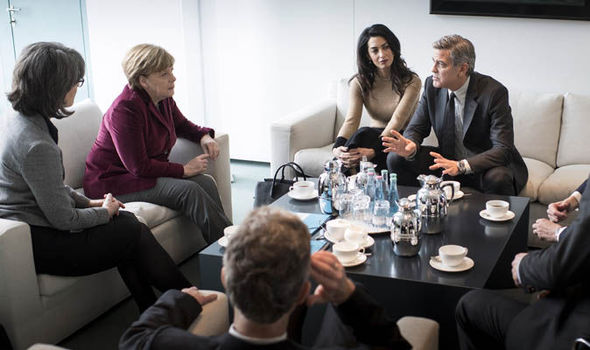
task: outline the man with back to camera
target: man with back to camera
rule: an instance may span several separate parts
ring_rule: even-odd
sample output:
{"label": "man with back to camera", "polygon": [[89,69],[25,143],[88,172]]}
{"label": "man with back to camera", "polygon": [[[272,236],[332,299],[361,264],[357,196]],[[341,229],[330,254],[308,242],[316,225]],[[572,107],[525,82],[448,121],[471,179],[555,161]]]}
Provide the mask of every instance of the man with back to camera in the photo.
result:
{"label": "man with back to camera", "polygon": [[[470,41],[458,35],[447,35],[432,44],[434,49],[432,75],[426,79],[421,100],[403,136],[392,129],[390,137],[383,137],[384,152],[388,152],[387,163],[389,171],[398,173],[398,183],[408,185],[417,185],[416,177],[420,174],[430,173],[447,175],[467,186],[486,193],[509,195],[517,195],[526,183],[528,176],[527,168],[514,143],[513,123],[507,90],[502,84],[490,77],[474,71],[475,59],[475,49]],[[439,143],[439,147],[421,146],[422,141],[429,135],[432,126]]]}
{"label": "man with back to camera", "polygon": [[[251,212],[233,236],[224,254],[221,279],[234,309],[234,320],[229,332],[220,336],[208,337],[197,336],[185,331],[201,311],[201,306],[212,300],[201,295],[195,287],[181,291],[171,290],[163,294],[157,302],[140,316],[123,335],[119,345],[120,349],[215,349],[219,348],[230,349],[306,349],[287,338],[287,328],[290,316],[297,305],[330,302],[334,306],[341,321],[352,328],[355,336],[360,342],[390,349],[409,349],[409,345],[400,334],[396,322],[386,317],[383,309],[360,287],[347,278],[343,267],[334,255],[326,251],[319,251],[310,257],[310,237],[306,226],[293,214],[267,207],[262,207]],[[319,284],[314,293],[309,295],[310,288],[309,275]]]}
{"label": "man with back to camera", "polygon": [[456,308],[456,318],[460,345],[462,350],[475,349],[530,349],[541,350],[570,349],[579,336],[590,340],[590,269],[590,188],[585,188],[579,204],[580,212],[572,224],[568,226],[561,235],[558,242],[544,249],[515,254],[512,264],[512,276],[516,286],[522,286],[527,292],[542,291],[539,300],[531,304],[521,302],[491,290],[472,290],[460,299]]}

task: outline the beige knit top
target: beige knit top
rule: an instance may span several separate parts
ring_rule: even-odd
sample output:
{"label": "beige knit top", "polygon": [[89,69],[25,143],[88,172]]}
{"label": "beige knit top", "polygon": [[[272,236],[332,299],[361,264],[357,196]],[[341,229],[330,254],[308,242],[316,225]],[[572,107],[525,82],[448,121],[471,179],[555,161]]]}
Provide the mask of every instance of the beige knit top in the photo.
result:
{"label": "beige knit top", "polygon": [[348,139],[358,130],[361,118],[363,104],[371,117],[371,127],[385,128],[381,136],[389,136],[392,129],[398,131],[405,128],[409,122],[416,108],[422,83],[418,76],[414,75],[413,79],[407,87],[402,98],[392,89],[391,80],[382,78],[376,76],[373,87],[365,99],[362,94],[360,83],[355,77],[350,83],[349,109],[344,122],[339,132],[338,136]]}

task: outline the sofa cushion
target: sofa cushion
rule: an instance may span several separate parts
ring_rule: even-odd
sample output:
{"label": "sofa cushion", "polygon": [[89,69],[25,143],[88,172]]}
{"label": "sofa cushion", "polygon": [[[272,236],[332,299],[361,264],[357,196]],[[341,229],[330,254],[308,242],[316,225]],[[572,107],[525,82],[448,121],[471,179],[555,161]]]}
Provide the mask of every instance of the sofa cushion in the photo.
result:
{"label": "sofa cushion", "polygon": [[315,148],[303,149],[297,152],[294,156],[294,161],[302,167],[306,173],[306,175],[317,177],[324,172],[324,163],[329,160],[333,158],[332,149],[334,143],[320,148]]}
{"label": "sofa cushion", "polygon": [[590,120],[587,113],[590,109],[590,95],[580,95],[567,93],[565,97],[559,146],[557,157],[557,164],[559,167],[567,165],[580,164],[590,164],[590,139],[588,136],[588,124]]}
{"label": "sofa cushion", "polygon": [[39,292],[41,296],[52,296],[76,283],[76,281],[81,277],[75,277],[57,276],[45,274],[38,274],[37,278],[39,286]]}
{"label": "sofa cushion", "polygon": [[559,140],[563,99],[563,95],[558,94],[513,92],[511,90],[510,97],[510,103],[514,120],[514,133],[515,137],[514,141],[518,150],[523,157],[533,158],[555,167],[557,153],[556,151]]}
{"label": "sofa cushion", "polygon": [[164,222],[181,215],[181,213],[166,207],[151,203],[145,202],[126,202],[124,210],[131,212],[137,216],[138,220],[146,224],[150,229]]}
{"label": "sofa cushion", "polygon": [[579,164],[575,165],[570,165],[557,168],[542,184],[539,190],[538,199],[541,203],[546,204],[564,199],[568,196],[584,181],[588,178],[590,171],[590,164]]}
{"label": "sofa cushion", "polygon": [[77,188],[82,186],[86,158],[96,138],[103,114],[95,103],[88,99],[76,104],[75,113],[69,117],[58,120],[52,120],[58,129],[59,133],[59,146],[62,151],[65,174],[64,183],[74,188]]}
{"label": "sofa cushion", "polygon": [[527,167],[529,175],[527,182],[525,186],[521,191],[519,195],[524,196],[531,198],[531,201],[535,201],[538,199],[538,195],[539,189],[542,183],[553,173],[554,168],[545,163],[535,159],[524,157],[522,157]]}

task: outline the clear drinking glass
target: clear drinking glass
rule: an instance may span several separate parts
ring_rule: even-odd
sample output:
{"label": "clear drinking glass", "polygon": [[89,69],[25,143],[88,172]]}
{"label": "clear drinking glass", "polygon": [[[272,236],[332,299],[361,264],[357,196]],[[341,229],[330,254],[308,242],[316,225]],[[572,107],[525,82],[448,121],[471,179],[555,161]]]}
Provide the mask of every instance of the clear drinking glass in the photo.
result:
{"label": "clear drinking glass", "polygon": [[373,226],[382,228],[384,227],[388,227],[389,220],[389,209],[390,205],[387,200],[377,200],[374,204],[373,214],[372,218],[372,222]]}
{"label": "clear drinking glass", "polygon": [[344,219],[351,219],[353,218],[353,214],[354,208],[353,210],[354,200],[354,195],[350,193],[344,193],[339,195],[338,201],[339,207],[339,216]]}
{"label": "clear drinking glass", "polygon": [[363,194],[355,197],[353,205],[353,217],[355,221],[364,222],[371,225],[371,213],[369,209],[371,200],[369,196]]}

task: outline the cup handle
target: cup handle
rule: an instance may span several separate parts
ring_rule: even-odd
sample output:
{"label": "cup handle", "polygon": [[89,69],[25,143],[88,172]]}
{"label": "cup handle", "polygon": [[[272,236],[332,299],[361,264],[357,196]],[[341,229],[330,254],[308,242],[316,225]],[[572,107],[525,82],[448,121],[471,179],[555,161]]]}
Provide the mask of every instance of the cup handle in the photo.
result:
{"label": "cup handle", "polygon": [[359,252],[360,254],[364,254],[365,252],[365,248],[363,247],[362,246]]}
{"label": "cup handle", "polygon": [[289,191],[293,191],[293,186],[290,186],[289,189]]}
{"label": "cup handle", "polygon": [[465,248],[465,253],[466,257],[468,253],[468,249],[466,246]]}

